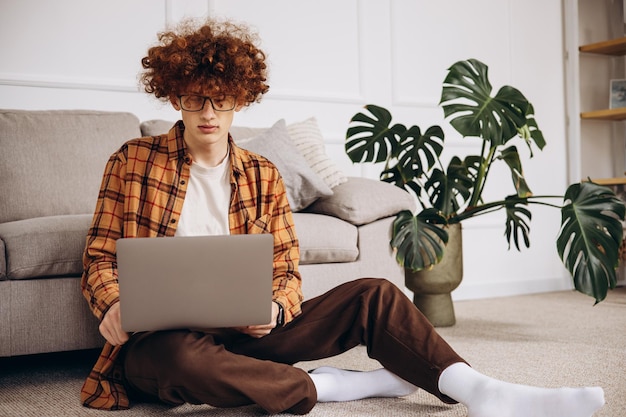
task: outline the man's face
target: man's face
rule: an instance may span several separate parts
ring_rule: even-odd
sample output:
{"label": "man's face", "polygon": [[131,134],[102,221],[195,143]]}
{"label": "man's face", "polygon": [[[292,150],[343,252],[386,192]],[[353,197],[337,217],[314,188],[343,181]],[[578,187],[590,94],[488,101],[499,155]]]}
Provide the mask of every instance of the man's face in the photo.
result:
{"label": "man's face", "polygon": [[170,100],[173,106],[177,111],[181,111],[182,119],[185,126],[184,138],[188,145],[206,146],[216,144],[226,144],[228,139],[228,133],[233,121],[234,113],[240,110],[242,106],[235,103],[231,103],[230,99],[226,97],[214,96],[201,94],[198,90],[191,90],[178,97],[174,97]]}

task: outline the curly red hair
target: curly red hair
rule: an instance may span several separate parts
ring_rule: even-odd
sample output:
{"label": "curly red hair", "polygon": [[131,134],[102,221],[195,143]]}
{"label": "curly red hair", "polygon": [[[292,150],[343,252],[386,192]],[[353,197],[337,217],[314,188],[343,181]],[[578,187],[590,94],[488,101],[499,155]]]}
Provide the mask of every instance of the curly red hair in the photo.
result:
{"label": "curly red hair", "polygon": [[147,55],[141,60],[144,70],[140,78],[146,92],[154,95],[158,98],[167,101],[182,94],[193,92],[209,95],[234,95],[240,104],[247,105],[260,101],[262,95],[268,91],[267,78],[266,55],[256,46],[257,36],[245,26],[226,21],[210,20],[199,26],[193,21],[185,21],[174,30],[167,31],[159,34],[159,44],[150,48]]}

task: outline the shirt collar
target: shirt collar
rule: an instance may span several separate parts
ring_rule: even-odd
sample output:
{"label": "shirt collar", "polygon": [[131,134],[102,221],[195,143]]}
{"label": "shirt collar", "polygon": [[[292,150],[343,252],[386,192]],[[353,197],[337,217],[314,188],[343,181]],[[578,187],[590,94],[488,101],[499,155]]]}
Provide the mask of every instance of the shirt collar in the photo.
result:
{"label": "shirt collar", "polygon": [[[188,153],[186,144],[183,138],[185,128],[182,120],[180,120],[169,130],[167,143],[168,149],[169,159],[183,159],[188,157]],[[245,174],[245,170],[242,161],[242,157],[241,150],[235,143],[229,132],[229,146],[230,150],[229,155],[232,169],[235,176],[238,177]]]}
{"label": "shirt collar", "polygon": [[231,161],[231,165],[233,172],[233,174],[237,177],[245,175],[245,171],[244,166],[242,160],[242,150],[235,143],[231,135],[229,133],[230,155]]}
{"label": "shirt collar", "polygon": [[169,159],[183,159],[187,157],[187,148],[183,138],[184,129],[184,125],[181,119],[168,131],[168,138],[167,142]]}

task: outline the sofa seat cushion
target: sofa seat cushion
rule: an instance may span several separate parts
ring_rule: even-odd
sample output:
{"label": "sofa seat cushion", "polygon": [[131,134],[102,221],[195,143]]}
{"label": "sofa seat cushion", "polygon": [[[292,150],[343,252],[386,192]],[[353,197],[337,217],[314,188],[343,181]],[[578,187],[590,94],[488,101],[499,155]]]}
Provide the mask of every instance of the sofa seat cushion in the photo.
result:
{"label": "sofa seat cushion", "polygon": [[[37,218],[0,224],[0,247],[5,246],[0,256],[0,279],[16,280],[55,276],[80,276],[82,272],[82,258],[87,234],[93,215],[66,215]],[[354,262],[358,257],[358,232],[356,227],[344,221],[330,216],[307,213],[294,213],[294,220],[300,242],[301,264],[311,264],[341,262]]]}
{"label": "sofa seat cushion", "polygon": [[306,213],[293,213],[294,221],[300,244],[301,264],[310,264],[352,262],[357,260],[359,254],[358,245],[358,232],[357,227],[335,217],[318,214]]}
{"label": "sofa seat cushion", "polygon": [[63,215],[36,218],[11,222],[0,224],[0,238],[5,245],[6,267],[6,278],[12,280],[27,279],[50,276],[79,276],[82,272],[82,257],[86,241],[86,237],[93,215]]}

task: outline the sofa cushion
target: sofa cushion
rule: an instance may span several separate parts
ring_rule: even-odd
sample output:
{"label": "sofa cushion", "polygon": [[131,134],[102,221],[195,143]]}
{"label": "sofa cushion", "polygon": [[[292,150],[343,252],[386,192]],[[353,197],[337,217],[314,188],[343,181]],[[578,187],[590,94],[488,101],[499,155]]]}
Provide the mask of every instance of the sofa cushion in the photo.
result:
{"label": "sofa cushion", "polygon": [[12,280],[27,279],[50,276],[57,276],[80,275],[82,271],[82,255],[84,250],[87,234],[93,215],[88,213],[83,215],[73,215],[42,217],[0,224],[0,238],[4,243],[7,263],[6,274],[7,278]]}
{"label": "sofa cushion", "polygon": [[414,210],[416,206],[412,196],[407,192],[392,184],[381,181],[358,177],[349,177],[347,182],[339,185],[333,189],[333,195],[321,198],[305,210],[308,212],[325,214],[337,217],[355,225],[370,223],[381,218],[392,216],[403,210]]}
{"label": "sofa cushion", "polygon": [[37,111],[15,110],[0,110],[0,223],[38,217],[57,215],[93,213],[105,164],[112,153],[125,141],[140,136],[139,119],[130,113],[123,113],[75,110]]}
{"label": "sofa cushion", "polygon": [[306,213],[293,213],[294,221],[300,244],[301,264],[312,264],[346,262],[352,262],[357,260],[359,254],[358,245],[358,231],[356,227],[335,217],[318,214]]}
{"label": "sofa cushion", "polygon": [[289,138],[284,120],[279,120],[274,126],[258,135],[238,144],[243,148],[261,155],[273,162],[283,177],[287,192],[292,211],[298,211],[308,206],[320,197],[333,195],[332,191],[326,184],[308,165],[306,161]]}
{"label": "sofa cushion", "polygon": [[157,136],[168,133],[170,129],[174,126],[175,122],[159,119],[155,119],[142,122],[140,124],[141,136]]}

